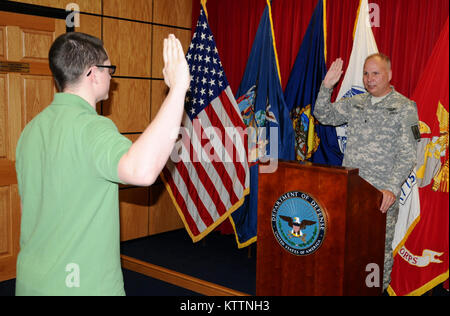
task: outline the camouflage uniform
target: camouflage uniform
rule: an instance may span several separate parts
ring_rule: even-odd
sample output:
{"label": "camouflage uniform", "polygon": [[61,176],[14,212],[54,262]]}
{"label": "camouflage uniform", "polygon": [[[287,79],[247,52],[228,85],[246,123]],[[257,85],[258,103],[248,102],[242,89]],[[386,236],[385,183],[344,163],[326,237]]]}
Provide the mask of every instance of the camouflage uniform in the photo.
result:
{"label": "camouflage uniform", "polygon": [[366,93],[343,99],[335,103],[330,102],[332,91],[322,85],[315,106],[314,115],[321,124],[338,126],[348,122],[347,133],[347,144],[343,162],[343,166],[358,168],[360,176],[379,189],[389,190],[397,196],[397,200],[387,212],[383,288],[387,288],[390,281],[390,274],[393,262],[392,249],[392,242],[398,214],[398,202],[401,186],[415,166],[417,141],[412,129],[418,125],[418,118],[416,104],[399,93],[392,87],[392,91],[380,102],[372,104],[370,94]]}

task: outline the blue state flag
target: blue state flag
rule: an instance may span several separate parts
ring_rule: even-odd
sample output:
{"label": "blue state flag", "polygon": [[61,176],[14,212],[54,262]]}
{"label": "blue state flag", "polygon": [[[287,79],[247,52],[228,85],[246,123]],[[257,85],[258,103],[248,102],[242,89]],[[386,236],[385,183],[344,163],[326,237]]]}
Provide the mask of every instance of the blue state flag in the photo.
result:
{"label": "blue state flag", "polygon": [[[246,198],[244,204],[232,214],[230,219],[236,234],[236,239],[240,249],[256,241],[257,221],[258,172],[272,172],[276,167],[278,159],[295,160],[294,145],[294,133],[292,123],[285,102],[281,84],[272,23],[270,2],[267,0],[267,5],[262,15],[243,78],[237,93],[237,100],[244,122],[248,128],[248,150],[250,170],[250,193]],[[265,165],[260,165],[260,162],[265,162]]]}
{"label": "blue state flag", "polygon": [[343,156],[339,148],[335,128],[333,127],[320,125],[313,117],[314,107],[319,90],[323,79],[326,73],[326,13],[325,0],[319,0],[317,4],[304,37],[287,85],[284,93],[287,106],[290,111],[295,131],[296,159],[300,161],[311,160],[314,162],[332,165],[341,165]]}

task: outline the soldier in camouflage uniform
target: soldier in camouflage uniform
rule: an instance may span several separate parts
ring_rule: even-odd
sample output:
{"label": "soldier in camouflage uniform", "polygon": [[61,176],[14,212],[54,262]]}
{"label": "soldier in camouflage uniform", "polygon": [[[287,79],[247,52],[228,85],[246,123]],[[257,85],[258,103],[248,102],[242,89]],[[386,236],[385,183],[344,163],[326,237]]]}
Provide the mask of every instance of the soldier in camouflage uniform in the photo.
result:
{"label": "soldier in camouflage uniform", "polygon": [[417,139],[421,137],[418,131],[418,118],[416,104],[399,93],[389,84],[392,76],[389,58],[381,54],[374,54],[367,58],[364,67],[363,80],[365,87],[368,92],[348,98],[344,98],[332,104],[330,100],[334,85],[338,82],[342,74],[342,60],[338,59],[333,63],[324,79],[315,105],[314,116],[321,124],[338,126],[348,122],[347,133],[347,142],[343,165],[348,167],[359,168],[360,175],[384,194],[380,209],[383,213],[387,212],[383,288],[386,289],[389,284],[393,262],[392,249],[392,242],[398,214],[398,199],[401,187],[415,166]]}

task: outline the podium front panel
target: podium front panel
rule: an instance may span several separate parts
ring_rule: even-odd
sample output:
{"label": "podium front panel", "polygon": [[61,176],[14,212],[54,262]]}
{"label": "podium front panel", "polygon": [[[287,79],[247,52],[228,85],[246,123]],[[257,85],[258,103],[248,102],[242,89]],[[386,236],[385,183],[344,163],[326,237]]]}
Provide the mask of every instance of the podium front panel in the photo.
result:
{"label": "podium front panel", "polygon": [[[350,282],[361,283],[364,275],[360,273],[349,281],[348,273],[353,273],[352,268],[360,268],[347,247],[353,234],[358,235],[357,228],[348,226],[355,224],[346,215],[354,210],[354,204],[358,205],[358,189],[373,190],[369,187],[354,187],[359,178],[357,169],[335,168],[311,164],[285,163],[281,162],[275,173],[259,175],[257,258],[257,295],[343,295],[350,294],[346,286],[353,286]],[[324,213],[325,227],[323,240],[313,239],[321,237],[321,226],[318,222],[322,220],[320,213]],[[354,288],[365,286],[358,283]],[[373,201],[365,202],[370,205]]]}

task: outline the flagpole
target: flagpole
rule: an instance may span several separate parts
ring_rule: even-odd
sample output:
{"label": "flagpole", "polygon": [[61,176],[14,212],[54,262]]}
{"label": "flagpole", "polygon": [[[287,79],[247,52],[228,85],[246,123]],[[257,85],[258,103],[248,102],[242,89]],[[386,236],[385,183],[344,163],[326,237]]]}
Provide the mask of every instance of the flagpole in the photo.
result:
{"label": "flagpole", "polygon": [[323,22],[324,40],[324,56],[325,64],[327,61],[327,23],[326,6],[326,0],[323,0]]}
{"label": "flagpole", "polygon": [[271,0],[266,0],[269,10],[269,16],[271,27],[272,36],[274,52],[275,56],[276,63],[280,85],[282,86],[281,78],[281,74],[279,64],[278,56],[276,46],[276,42],[274,28],[272,16],[271,7]]}

